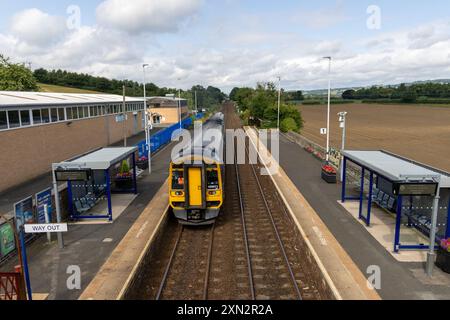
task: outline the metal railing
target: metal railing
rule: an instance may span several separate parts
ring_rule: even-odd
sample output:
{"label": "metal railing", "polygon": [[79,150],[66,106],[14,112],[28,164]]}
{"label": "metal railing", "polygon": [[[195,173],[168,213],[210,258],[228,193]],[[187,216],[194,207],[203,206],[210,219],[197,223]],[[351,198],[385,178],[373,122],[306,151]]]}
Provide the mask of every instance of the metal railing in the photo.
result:
{"label": "metal railing", "polygon": [[[180,128],[180,124],[176,123],[171,126],[164,129],[158,132],[151,136],[150,144],[151,146],[151,154],[157,151],[171,141],[173,133]],[[137,144],[139,151],[139,157],[144,156],[148,154],[148,149],[146,145],[146,141],[144,140]],[[185,129],[189,128],[193,123],[193,117],[185,118],[181,123],[181,128]],[[194,116],[196,120],[203,118],[203,113],[199,113]]]}

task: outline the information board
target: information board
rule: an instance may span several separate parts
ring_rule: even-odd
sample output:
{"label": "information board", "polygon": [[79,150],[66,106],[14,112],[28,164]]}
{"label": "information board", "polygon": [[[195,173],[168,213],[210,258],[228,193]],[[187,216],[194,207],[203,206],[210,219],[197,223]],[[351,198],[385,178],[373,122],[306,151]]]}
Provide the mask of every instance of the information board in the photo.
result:
{"label": "information board", "polygon": [[15,214],[17,231],[20,232],[21,228],[24,224],[32,223],[34,222],[33,215],[33,197],[29,197],[15,204],[14,205],[14,210]]}
{"label": "information board", "polygon": [[3,257],[14,251],[16,247],[14,235],[14,231],[10,223],[5,223],[1,225],[0,226],[0,257]]}
{"label": "information board", "polygon": [[56,180],[60,182],[75,181],[86,181],[90,180],[91,174],[91,170],[57,170],[56,172],[55,170]]}
{"label": "information board", "polygon": [[52,190],[53,189],[49,188],[47,189],[42,191],[36,194],[36,200],[37,218],[37,222],[38,224],[42,224],[46,223],[46,219],[45,214],[46,216],[45,208],[47,208],[47,210],[49,217],[49,221],[51,221],[52,209],[52,196],[51,192]]}
{"label": "information board", "polygon": [[406,183],[404,184],[394,184],[394,195],[409,196],[415,196],[419,195],[426,196],[432,196],[436,195],[437,191],[438,184],[434,183],[429,183],[425,184],[421,183]]}

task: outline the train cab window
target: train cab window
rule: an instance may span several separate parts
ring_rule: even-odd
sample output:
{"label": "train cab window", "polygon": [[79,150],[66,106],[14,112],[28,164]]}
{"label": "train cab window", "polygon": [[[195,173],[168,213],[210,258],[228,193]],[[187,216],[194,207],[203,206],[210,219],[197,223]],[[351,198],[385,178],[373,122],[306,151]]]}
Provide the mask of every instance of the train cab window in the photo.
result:
{"label": "train cab window", "polygon": [[184,188],[184,172],[182,171],[173,171],[172,176],[172,189],[177,190],[183,190]]}
{"label": "train cab window", "polygon": [[207,173],[207,182],[208,190],[218,190],[219,188],[219,178],[217,170],[208,170]]}

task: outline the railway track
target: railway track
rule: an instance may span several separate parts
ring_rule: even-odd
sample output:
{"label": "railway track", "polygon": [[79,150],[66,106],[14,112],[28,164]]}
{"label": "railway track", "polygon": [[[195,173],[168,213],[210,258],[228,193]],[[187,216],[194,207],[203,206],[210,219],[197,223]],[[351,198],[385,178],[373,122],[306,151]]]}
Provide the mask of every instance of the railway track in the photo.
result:
{"label": "railway track", "polygon": [[[307,300],[330,299],[329,292],[323,288],[323,280],[318,269],[312,266],[314,262],[284,206],[270,178],[259,174],[260,165],[240,164],[226,164],[226,197],[222,211],[213,226],[191,228],[177,225],[173,219],[164,232],[157,249],[143,268],[143,275],[136,286],[137,290],[129,297],[136,299],[179,300],[264,300],[268,299],[283,300]],[[227,129],[241,128],[241,122],[234,110],[224,107]]]}
{"label": "railway track", "polygon": [[[176,299],[193,300],[206,300],[208,296],[208,289],[210,266],[212,247],[214,236],[214,225],[206,227],[198,228],[192,228],[181,226],[179,228],[177,239],[165,268],[158,290],[155,297],[156,300],[172,300]],[[194,250],[194,248],[201,248],[201,250]],[[191,265],[187,267],[186,263]]]}

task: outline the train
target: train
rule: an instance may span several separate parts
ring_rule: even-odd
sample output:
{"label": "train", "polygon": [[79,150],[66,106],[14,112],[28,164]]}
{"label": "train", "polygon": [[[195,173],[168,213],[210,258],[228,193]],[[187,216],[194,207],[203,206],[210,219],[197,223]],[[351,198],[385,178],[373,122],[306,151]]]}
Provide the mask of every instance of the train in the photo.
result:
{"label": "train", "polygon": [[[200,145],[197,147],[190,146],[184,149],[180,155],[171,161],[169,172],[169,204],[172,209],[174,215],[178,222],[183,225],[196,226],[208,225],[213,224],[219,215],[224,202],[225,194],[224,190],[225,182],[225,167],[221,152],[204,141],[200,144],[194,143],[193,146]],[[224,130],[224,115],[221,113],[216,113],[204,124],[203,131],[210,129],[220,130],[223,134]],[[223,147],[223,137],[219,148]]]}

